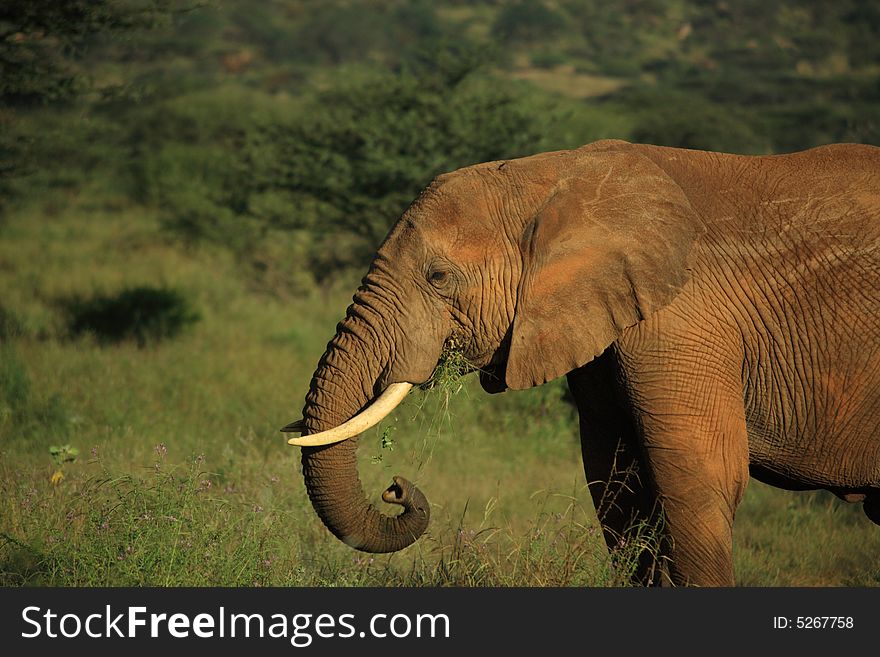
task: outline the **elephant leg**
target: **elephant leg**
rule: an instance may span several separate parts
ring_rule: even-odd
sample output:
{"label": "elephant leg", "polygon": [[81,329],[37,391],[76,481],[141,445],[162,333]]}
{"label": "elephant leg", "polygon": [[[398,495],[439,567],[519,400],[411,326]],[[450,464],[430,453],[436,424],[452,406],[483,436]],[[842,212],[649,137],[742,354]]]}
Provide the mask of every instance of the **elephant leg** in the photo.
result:
{"label": "elephant leg", "polygon": [[633,583],[644,585],[660,585],[669,581],[662,568],[663,561],[656,528],[660,520],[659,509],[647,481],[648,474],[641,456],[631,415],[620,394],[617,384],[617,365],[614,350],[610,349],[588,365],[568,374],[568,385],[578,407],[583,462],[586,478],[605,540],[617,569],[628,575]]}
{"label": "elephant leg", "polygon": [[663,513],[664,533],[668,538],[670,550],[669,572],[674,585],[732,586],[734,582],[732,548],[734,515],[748,482],[748,440],[742,402],[729,387],[720,385],[717,379],[693,377],[694,381],[687,394],[677,390],[678,397],[641,398],[637,412],[644,453]]}
{"label": "elephant leg", "polygon": [[[701,586],[733,586],[735,582],[733,568],[733,523],[736,507],[741,499],[748,477],[747,468],[737,468],[732,472],[723,472],[718,464],[722,459],[721,454],[707,454],[704,460],[696,461],[684,450],[670,450],[661,454],[651,451],[649,459],[654,471],[664,516],[665,533],[670,543],[670,575],[674,585]],[[672,463],[679,458],[685,465]]]}

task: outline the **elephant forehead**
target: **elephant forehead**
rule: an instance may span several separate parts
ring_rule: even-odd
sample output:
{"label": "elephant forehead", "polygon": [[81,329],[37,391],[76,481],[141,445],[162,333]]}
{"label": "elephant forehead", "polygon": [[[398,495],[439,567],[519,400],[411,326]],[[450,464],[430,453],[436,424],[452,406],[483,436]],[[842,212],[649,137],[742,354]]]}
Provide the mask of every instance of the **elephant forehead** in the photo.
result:
{"label": "elephant forehead", "polygon": [[436,216],[459,216],[464,214],[476,204],[485,203],[491,192],[482,177],[474,170],[460,170],[451,173],[438,176],[420,196],[413,205],[412,210],[414,215],[427,217]]}
{"label": "elephant forehead", "polygon": [[485,263],[503,251],[500,247],[504,236],[488,224],[474,218],[460,216],[446,222],[429,222],[416,228],[414,237],[429,254],[441,255],[461,265]]}
{"label": "elephant forehead", "polygon": [[425,239],[435,242],[446,242],[452,244],[477,240],[490,239],[504,211],[505,202],[503,190],[497,190],[472,179],[457,179],[434,186],[425,191],[406,213],[404,220],[413,230],[423,235]]}

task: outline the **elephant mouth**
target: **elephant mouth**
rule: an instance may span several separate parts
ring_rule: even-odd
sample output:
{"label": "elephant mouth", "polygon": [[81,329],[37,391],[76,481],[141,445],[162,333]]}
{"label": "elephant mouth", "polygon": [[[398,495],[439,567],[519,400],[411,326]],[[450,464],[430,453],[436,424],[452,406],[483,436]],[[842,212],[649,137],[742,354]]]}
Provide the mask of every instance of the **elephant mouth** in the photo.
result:
{"label": "elephant mouth", "polygon": [[480,384],[487,393],[494,394],[504,392],[507,388],[505,379],[506,371],[506,360],[498,363],[491,362],[479,371]]}
{"label": "elephant mouth", "polygon": [[509,354],[512,329],[508,329],[507,333],[497,349],[489,356],[487,364],[479,369],[481,386],[487,393],[494,394],[503,392],[507,389],[506,378],[507,363]]}

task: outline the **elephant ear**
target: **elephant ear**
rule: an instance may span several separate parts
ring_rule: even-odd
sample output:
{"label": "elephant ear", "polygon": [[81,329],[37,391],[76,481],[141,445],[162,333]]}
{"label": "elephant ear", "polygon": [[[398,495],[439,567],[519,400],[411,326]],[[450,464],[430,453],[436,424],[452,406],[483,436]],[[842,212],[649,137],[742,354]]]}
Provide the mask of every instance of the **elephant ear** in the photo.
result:
{"label": "elephant ear", "polygon": [[702,225],[686,196],[674,180],[653,162],[632,148],[622,151],[578,151],[527,226],[520,245],[523,261],[505,376],[507,388],[522,389],[541,384],[584,365],[603,352],[626,328],[633,326],[670,302],[689,279],[688,258]]}

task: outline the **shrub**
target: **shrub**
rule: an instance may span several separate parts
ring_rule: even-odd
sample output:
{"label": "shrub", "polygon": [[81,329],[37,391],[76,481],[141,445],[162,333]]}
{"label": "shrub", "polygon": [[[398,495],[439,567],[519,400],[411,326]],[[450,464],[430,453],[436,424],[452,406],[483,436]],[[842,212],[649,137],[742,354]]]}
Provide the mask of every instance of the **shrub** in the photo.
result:
{"label": "shrub", "polygon": [[[307,252],[310,238],[290,225],[290,214],[296,210],[289,192],[273,178],[280,153],[274,144],[266,143],[265,135],[271,131],[286,133],[293,131],[302,111],[298,103],[258,91],[235,86],[225,86],[205,91],[193,92],[155,105],[142,112],[131,135],[132,146],[140,153],[134,160],[133,176],[139,200],[158,206],[163,227],[188,246],[204,242],[220,246],[232,252],[251,282],[258,288],[281,294],[299,292],[313,284]],[[282,231],[274,227],[284,223]]]}
{"label": "shrub", "polygon": [[629,138],[636,142],[667,146],[748,154],[768,152],[771,148],[770,140],[761,134],[760,125],[757,120],[734,109],[710,102],[692,94],[659,89],[644,88],[627,90],[616,97],[625,104],[623,111],[635,116],[634,127]]}
{"label": "shrub", "polygon": [[346,62],[363,61],[366,53],[370,57],[395,61],[395,53],[408,50],[420,42],[440,36],[445,28],[437,18],[433,3],[423,0],[410,0],[402,3],[320,3],[309,11],[306,19],[292,37],[286,39],[287,47],[296,57],[338,65]]}
{"label": "shrub", "polygon": [[0,7],[0,22],[3,26],[3,35],[0,39],[0,104],[29,104],[69,98],[88,89],[89,85],[79,64],[84,50],[111,34],[122,33],[169,23],[173,0],[146,0],[134,3],[109,0],[68,0],[62,3],[55,0],[6,0]]}
{"label": "shrub", "polygon": [[566,63],[567,59],[566,55],[562,53],[554,51],[540,51],[531,55],[531,62],[534,67],[545,69],[551,69]]}
{"label": "shrub", "polygon": [[76,298],[63,302],[69,317],[69,331],[75,335],[90,333],[105,342],[119,342],[133,339],[140,347],[174,337],[188,325],[198,320],[199,316],[180,293],[174,289],[141,286],[126,289],[113,295],[97,295],[87,299]]}
{"label": "shrub", "polygon": [[[188,95],[163,104],[143,120],[134,138],[143,155],[136,161],[142,197],[161,206],[165,226],[188,241],[206,240],[231,248],[256,276],[278,271],[292,279],[305,270],[320,281],[348,268],[363,269],[389,228],[434,176],[469,164],[529,154],[540,149],[545,129],[555,119],[544,96],[527,92],[521,85],[482,74],[488,56],[483,51],[447,44],[435,52],[415,52],[397,72],[360,66],[340,69],[321,90],[299,103],[244,89],[228,88]],[[275,275],[267,284],[276,287],[281,276]],[[267,248],[267,239],[285,246]]]}
{"label": "shrub", "polygon": [[306,230],[317,238],[310,256],[312,269],[319,278],[345,265],[362,269],[392,224],[435,175],[475,163],[524,155],[540,150],[543,124],[552,122],[553,115],[515,84],[482,75],[474,58],[449,52],[430,63],[418,60],[396,73],[360,68],[345,69],[308,105],[300,124],[291,129],[286,126],[271,126],[263,132],[259,146],[250,150],[249,171],[261,176],[264,186],[286,196],[290,204],[285,214],[264,218],[281,227]]}
{"label": "shrub", "polygon": [[508,42],[523,41],[530,42],[548,38],[557,34],[565,28],[566,22],[562,15],[551,9],[538,0],[520,0],[514,3],[505,4],[499,13],[492,27],[492,34],[501,41]]}

